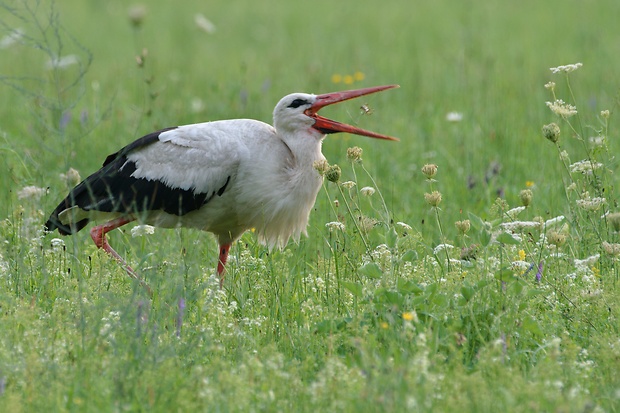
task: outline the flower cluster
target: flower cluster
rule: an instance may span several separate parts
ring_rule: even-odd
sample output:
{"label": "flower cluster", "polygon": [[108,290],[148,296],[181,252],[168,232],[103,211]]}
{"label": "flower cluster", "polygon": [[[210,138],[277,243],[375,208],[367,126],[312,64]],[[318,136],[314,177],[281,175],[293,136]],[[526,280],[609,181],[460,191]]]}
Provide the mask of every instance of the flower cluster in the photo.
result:
{"label": "flower cluster", "polygon": [[566,103],[561,99],[557,99],[552,102],[546,102],[546,104],[550,109],[555,114],[564,118],[567,118],[577,114],[578,113],[575,106]]}
{"label": "flower cluster", "polygon": [[549,68],[554,74],[562,72],[565,73],[569,73],[574,71],[578,69],[584,65],[581,63],[576,63],[574,64],[563,65],[556,67]]}

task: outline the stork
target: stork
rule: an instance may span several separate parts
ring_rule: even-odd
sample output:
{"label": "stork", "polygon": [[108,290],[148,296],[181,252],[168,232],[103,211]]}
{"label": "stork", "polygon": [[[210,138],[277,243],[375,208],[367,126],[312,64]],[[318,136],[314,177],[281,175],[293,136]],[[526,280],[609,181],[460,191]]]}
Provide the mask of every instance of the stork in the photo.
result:
{"label": "stork", "polygon": [[134,221],[162,228],[188,227],[214,233],[219,244],[218,274],[222,288],[229,250],[232,243],[248,230],[254,228],[260,242],[271,247],[283,247],[291,237],[297,240],[304,233],[323,178],[314,168],[315,161],[326,160],[321,151],[322,141],[327,134],[343,132],[387,140],[398,139],[328,119],[317,114],[320,108],[342,101],[398,87],[398,85],[388,85],[316,95],[303,93],[289,94],[280,100],[273,112],[274,126],[255,120],[243,119],[215,121],[168,128],[143,136],[106,158],[103,166],[76,186],[51,214],[45,225],[48,232],[57,229],[61,235],[73,234],[84,228],[90,221],[106,220],[90,229],[90,234],[97,247],[114,257],[124,268],[129,275],[148,287],[107,241],[106,233]]}

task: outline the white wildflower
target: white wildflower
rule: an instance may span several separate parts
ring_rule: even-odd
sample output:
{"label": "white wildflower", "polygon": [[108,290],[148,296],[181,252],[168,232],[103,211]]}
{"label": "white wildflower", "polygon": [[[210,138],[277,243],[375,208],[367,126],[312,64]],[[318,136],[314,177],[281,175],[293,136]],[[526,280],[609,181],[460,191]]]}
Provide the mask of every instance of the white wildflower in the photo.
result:
{"label": "white wildflower", "polygon": [[154,234],[155,229],[156,228],[150,225],[137,225],[131,229],[131,233],[132,237],[140,237]]}
{"label": "white wildflower", "polygon": [[325,224],[326,228],[328,228],[330,232],[332,232],[336,230],[344,231],[345,229],[345,225],[342,223],[337,221],[333,221]]}
{"label": "white wildflower", "polygon": [[563,65],[556,67],[549,68],[554,74],[562,72],[567,73],[573,72],[583,66],[583,64],[581,63],[576,63],[574,64]]}
{"label": "white wildflower", "polygon": [[550,109],[555,114],[564,118],[567,118],[574,115],[578,113],[575,106],[565,103],[562,99],[557,99],[553,102],[546,102],[546,104]]}
{"label": "white wildflower", "polygon": [[572,173],[592,174],[592,170],[593,171],[603,167],[603,163],[594,162],[590,160],[581,160],[583,161],[576,162],[570,165],[571,174]]}
{"label": "white wildflower", "polygon": [[510,264],[513,270],[521,271],[525,271],[532,267],[532,264],[526,261],[520,260],[516,260],[518,261],[514,261]]}
{"label": "white wildflower", "polygon": [[50,243],[53,249],[60,249],[64,247],[65,245],[65,241],[59,238],[52,238],[54,239],[50,240]]}
{"label": "white wildflower", "polygon": [[372,187],[367,186],[360,189],[360,193],[365,196],[371,196],[375,193],[375,189]]}
{"label": "white wildflower", "polygon": [[499,225],[501,228],[507,231],[513,232],[517,232],[530,229],[538,229],[541,227],[541,223],[536,221],[515,221],[511,222],[505,222]]}
{"label": "white wildflower", "polygon": [[459,112],[450,112],[446,114],[446,120],[449,122],[459,122],[463,120],[463,114]]}
{"label": "white wildflower", "polygon": [[399,226],[403,229],[406,230],[412,230],[412,227],[409,225],[403,222],[398,222],[395,224]]}
{"label": "white wildflower", "polygon": [[357,184],[353,181],[346,181],[341,183],[341,186],[347,189],[350,189],[352,188]]}
{"label": "white wildflower", "polygon": [[24,35],[24,33],[23,29],[19,28],[13,30],[8,34],[1,39],[0,40],[0,49],[5,49],[13,45],[19,41]]}
{"label": "white wildflower", "polygon": [[34,186],[26,186],[17,193],[18,199],[29,199],[37,201],[47,192],[47,188],[41,188]]}
{"label": "white wildflower", "polygon": [[547,89],[550,90],[554,90],[555,86],[556,86],[555,82],[550,81],[550,82],[547,83],[543,86]]}
{"label": "white wildflower", "polygon": [[565,162],[569,162],[570,160],[568,152],[566,150],[562,150],[564,151],[560,152],[560,159]]}
{"label": "white wildflower", "polygon": [[606,140],[604,136],[592,136],[594,137],[589,137],[589,142],[591,146],[596,147],[602,147],[605,145],[606,141]]}
{"label": "white wildflower", "polygon": [[47,70],[58,69],[64,69],[70,66],[78,63],[79,61],[78,57],[72,54],[61,57],[56,57],[52,59],[48,60],[45,66]]}
{"label": "white wildflower", "polygon": [[204,101],[201,99],[197,97],[196,97],[191,100],[191,111],[194,113],[198,113],[203,111],[205,107]]}
{"label": "white wildflower", "polygon": [[509,219],[515,219],[518,214],[519,214],[527,208],[524,206],[520,206],[511,209],[505,212]]}
{"label": "white wildflower", "polygon": [[594,266],[598,261],[600,257],[600,254],[596,254],[581,260],[577,259],[574,260],[574,263],[575,267],[580,268],[588,268]]}
{"label": "white wildflower", "polygon": [[199,13],[194,16],[194,21],[195,23],[198,28],[206,33],[211,34],[215,33],[216,29],[215,25],[208,19],[202,14]]}
{"label": "white wildflower", "polygon": [[557,225],[563,222],[565,218],[563,215],[562,215],[555,217],[545,221],[544,226],[545,228],[549,228]]}
{"label": "white wildflower", "polygon": [[601,208],[606,203],[606,199],[601,197],[596,197],[592,198],[581,199],[576,201],[577,206],[587,211],[595,211]]}
{"label": "white wildflower", "polygon": [[450,244],[444,243],[436,246],[433,251],[435,255],[438,255],[441,251],[446,250],[450,250],[454,248],[454,246]]}

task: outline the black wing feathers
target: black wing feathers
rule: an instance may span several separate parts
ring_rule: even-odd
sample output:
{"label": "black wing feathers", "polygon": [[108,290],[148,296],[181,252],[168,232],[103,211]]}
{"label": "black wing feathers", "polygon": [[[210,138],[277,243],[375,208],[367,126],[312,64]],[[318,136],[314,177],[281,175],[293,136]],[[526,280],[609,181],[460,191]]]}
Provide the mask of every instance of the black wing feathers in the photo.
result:
{"label": "black wing feathers", "polygon": [[88,224],[88,219],[84,219],[66,226],[60,222],[58,215],[68,208],[76,206],[85,211],[117,212],[131,214],[139,218],[141,212],[162,210],[170,214],[181,216],[200,208],[216,195],[221,196],[229,183],[230,176],[221,188],[205,193],[196,192],[191,189],[172,188],[157,180],[149,180],[142,178],[136,178],[131,176],[137,168],[134,162],[127,160],[127,154],[135,149],[143,147],[157,141],[160,133],[174,128],[169,128],[145,136],[135,141],[114,154],[107,157],[101,169],[87,178],[73,189],[54,211],[45,225],[49,232],[57,228],[61,234],[65,235],[79,231]]}

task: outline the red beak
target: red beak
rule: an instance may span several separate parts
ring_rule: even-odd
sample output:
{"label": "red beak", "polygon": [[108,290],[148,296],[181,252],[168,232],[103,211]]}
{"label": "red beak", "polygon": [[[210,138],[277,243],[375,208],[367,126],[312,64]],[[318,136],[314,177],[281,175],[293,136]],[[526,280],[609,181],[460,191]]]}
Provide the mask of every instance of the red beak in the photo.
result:
{"label": "red beak", "polygon": [[313,127],[325,134],[343,132],[375,138],[396,141],[400,139],[369,131],[353,126],[334,121],[318,115],[317,112],[322,108],[329,105],[362,96],[394,88],[398,88],[400,85],[387,85],[360,89],[323,94],[316,96],[316,101],[310,108],[305,111],[306,115],[315,119],[315,123]]}

